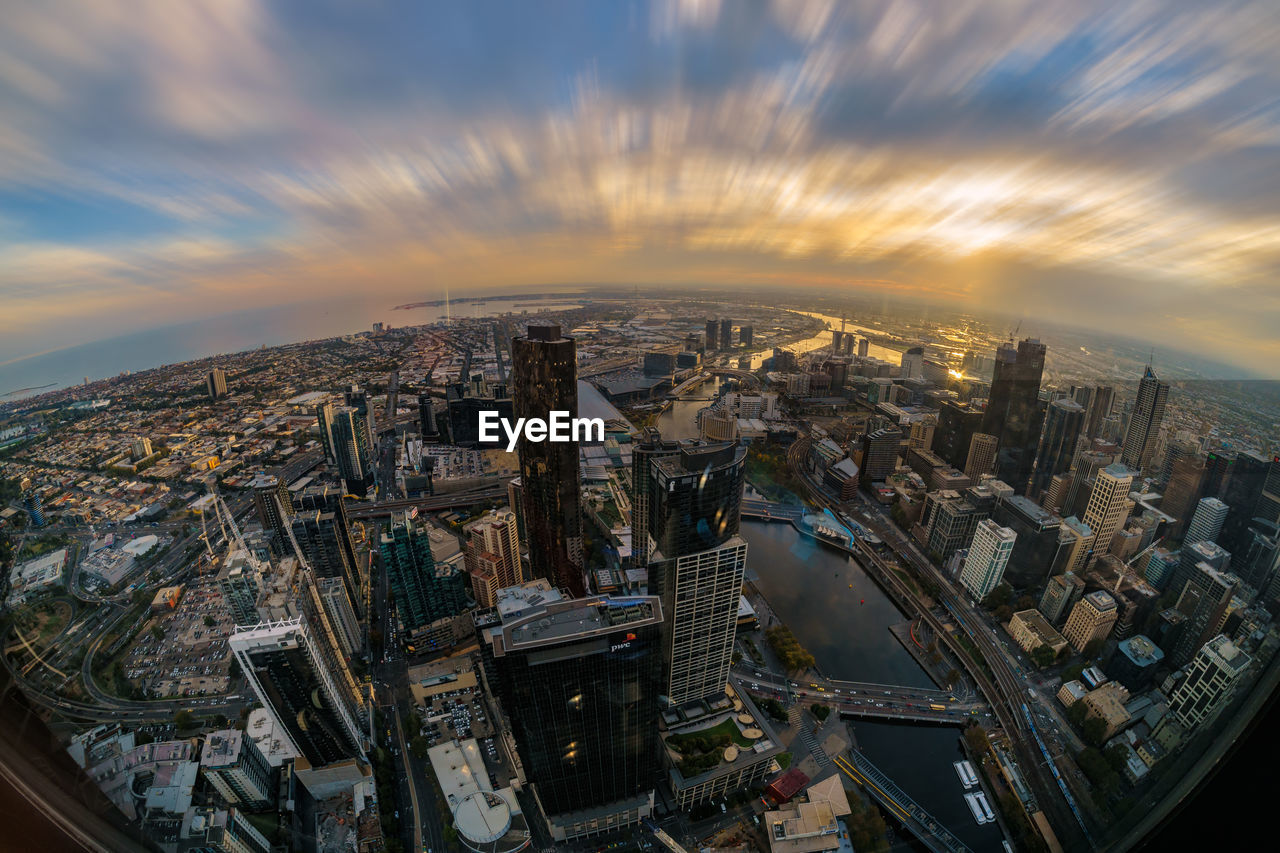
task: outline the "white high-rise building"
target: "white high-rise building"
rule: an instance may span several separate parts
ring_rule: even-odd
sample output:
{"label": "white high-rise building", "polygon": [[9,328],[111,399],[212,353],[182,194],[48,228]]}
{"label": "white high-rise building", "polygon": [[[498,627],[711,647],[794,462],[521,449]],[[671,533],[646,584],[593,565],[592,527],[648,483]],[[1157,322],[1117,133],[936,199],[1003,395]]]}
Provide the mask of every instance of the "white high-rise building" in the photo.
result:
{"label": "white high-rise building", "polygon": [[1228,513],[1229,507],[1219,499],[1212,497],[1207,497],[1200,500],[1188,526],[1184,541],[1188,544],[1200,542],[1216,542]]}
{"label": "white high-rise building", "polygon": [[960,582],[978,602],[982,600],[1001,582],[1016,539],[1015,532],[987,518],[977,525],[972,543],[960,574]]}
{"label": "white high-rise building", "polygon": [[1185,729],[1191,730],[1208,719],[1227,697],[1232,687],[1252,662],[1250,656],[1238,648],[1224,635],[1218,635],[1204,645],[1189,664],[1186,673],[1170,695],[1169,712]]}
{"label": "white high-rise building", "polygon": [[652,553],[651,575],[663,578],[663,607],[671,609],[668,617],[670,628],[666,636],[668,668],[665,694],[673,705],[678,705],[723,693],[731,665],[738,610],[745,574],[747,543],[736,534],[717,547],[668,560],[656,551]]}

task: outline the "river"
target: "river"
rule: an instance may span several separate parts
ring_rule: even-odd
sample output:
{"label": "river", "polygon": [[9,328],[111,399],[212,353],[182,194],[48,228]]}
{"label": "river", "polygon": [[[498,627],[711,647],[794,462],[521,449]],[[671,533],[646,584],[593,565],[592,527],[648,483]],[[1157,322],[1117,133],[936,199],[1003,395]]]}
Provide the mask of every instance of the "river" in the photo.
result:
{"label": "river", "polygon": [[[887,628],[906,618],[850,557],[802,537],[791,525],[744,520],[741,533],[749,544],[748,575],[768,600],[771,607],[815,657],[820,670],[830,678],[918,687],[936,686]],[[1000,849],[1001,834],[995,824],[976,825],[963,798],[964,790],[951,764],[962,757],[958,727],[857,721],[851,724],[863,753],[926,810],[977,853]]]}

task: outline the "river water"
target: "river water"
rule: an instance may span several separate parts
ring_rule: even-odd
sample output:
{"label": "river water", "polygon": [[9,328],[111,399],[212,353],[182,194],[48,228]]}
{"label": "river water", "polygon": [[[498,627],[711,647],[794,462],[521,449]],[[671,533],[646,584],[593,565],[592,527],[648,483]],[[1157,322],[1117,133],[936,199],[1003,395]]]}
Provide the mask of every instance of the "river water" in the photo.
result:
{"label": "river water", "polygon": [[[815,657],[820,670],[829,677],[891,685],[935,687],[931,680],[887,628],[907,619],[851,558],[801,536],[793,527],[785,524],[743,521],[742,534],[749,544],[748,575],[768,600],[771,607]],[[866,756],[973,851],[1000,850],[1001,835],[995,824],[976,825],[962,796],[965,792],[951,764],[962,757],[958,727],[857,721],[851,724],[858,742]]]}

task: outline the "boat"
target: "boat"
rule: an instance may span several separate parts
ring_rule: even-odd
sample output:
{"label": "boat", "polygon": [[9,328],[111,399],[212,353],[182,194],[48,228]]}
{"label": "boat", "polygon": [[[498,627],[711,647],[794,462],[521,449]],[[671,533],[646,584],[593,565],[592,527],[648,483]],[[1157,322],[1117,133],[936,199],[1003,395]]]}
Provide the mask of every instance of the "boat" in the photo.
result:
{"label": "boat", "polygon": [[989,805],[983,792],[976,792],[974,795],[978,803],[984,812],[987,822],[991,822],[994,821],[994,815]]}
{"label": "boat", "polygon": [[973,788],[977,780],[973,773],[972,769],[967,761],[957,761],[952,764],[965,789]]}
{"label": "boat", "polygon": [[978,804],[976,799],[976,795],[972,793],[964,794],[964,798],[976,822],[980,825],[984,825],[988,822],[982,809]]}
{"label": "boat", "polygon": [[977,821],[979,826],[987,823],[987,816],[982,812],[982,807],[978,806],[978,800],[974,798],[974,794],[964,794],[964,801],[969,807],[969,813],[973,816],[973,820]]}

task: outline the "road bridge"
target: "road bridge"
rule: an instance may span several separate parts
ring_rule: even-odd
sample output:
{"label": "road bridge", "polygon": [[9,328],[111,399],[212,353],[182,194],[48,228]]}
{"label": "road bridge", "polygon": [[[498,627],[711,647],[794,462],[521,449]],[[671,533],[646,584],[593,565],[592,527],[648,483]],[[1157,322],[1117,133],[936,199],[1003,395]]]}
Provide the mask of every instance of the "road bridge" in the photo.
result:
{"label": "road bridge", "polygon": [[744,498],[742,502],[741,516],[759,520],[784,522],[801,521],[806,511],[803,506],[770,502],[762,499]]}
{"label": "road bridge", "polygon": [[850,753],[852,761],[839,754],[833,758],[842,772],[861,786],[875,800],[885,808],[927,847],[935,853],[970,853],[970,849],[957,838],[943,825],[909,797],[888,777],[857,751]]}

